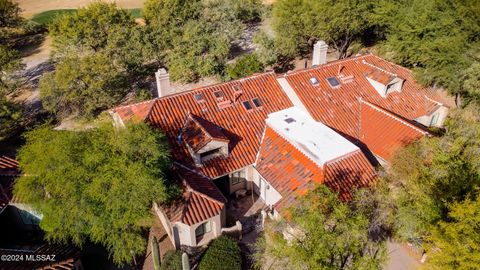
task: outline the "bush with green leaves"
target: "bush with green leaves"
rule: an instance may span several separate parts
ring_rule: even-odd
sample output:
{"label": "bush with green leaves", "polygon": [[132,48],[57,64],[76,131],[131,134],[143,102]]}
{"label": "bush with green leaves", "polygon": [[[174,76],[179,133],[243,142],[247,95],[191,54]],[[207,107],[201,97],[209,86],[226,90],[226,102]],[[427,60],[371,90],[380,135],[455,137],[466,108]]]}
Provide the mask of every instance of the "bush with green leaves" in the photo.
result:
{"label": "bush with green leaves", "polygon": [[241,251],[236,241],[228,236],[220,236],[212,241],[209,245],[207,250],[201,259],[199,266],[199,270],[240,270],[242,265]]}
{"label": "bush with green leaves", "polygon": [[167,252],[166,252],[163,258],[162,263],[160,267],[160,270],[182,270],[182,253],[179,251],[169,251]]}
{"label": "bush with green leaves", "polygon": [[252,74],[262,72],[264,67],[262,63],[259,60],[256,54],[249,54],[238,59],[235,63],[227,65],[226,70],[228,80],[229,79],[237,79],[252,75]]}
{"label": "bush with green leaves", "polygon": [[71,243],[80,246],[89,240],[105,246],[117,264],[130,263],[133,256],[144,254],[147,242],[144,236],[144,230],[152,225],[153,217],[150,211],[153,201],[164,202],[179,193],[174,186],[170,186],[164,176],[165,170],[170,166],[168,150],[164,137],[158,130],[153,130],[146,124],[128,125],[123,129],[115,129],[110,122],[97,127],[81,131],[54,130],[51,126],[41,126],[25,134],[26,143],[21,149],[18,156],[21,170],[24,174],[17,180],[14,191],[15,196],[22,198],[22,202],[30,205],[43,216],[40,225],[49,241],[59,243]]}

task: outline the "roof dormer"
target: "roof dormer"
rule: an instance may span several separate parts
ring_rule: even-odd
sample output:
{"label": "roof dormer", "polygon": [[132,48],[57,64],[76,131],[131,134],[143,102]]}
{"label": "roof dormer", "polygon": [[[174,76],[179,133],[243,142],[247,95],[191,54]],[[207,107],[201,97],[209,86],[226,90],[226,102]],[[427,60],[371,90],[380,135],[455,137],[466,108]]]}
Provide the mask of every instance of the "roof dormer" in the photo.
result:
{"label": "roof dormer", "polygon": [[229,151],[228,147],[229,141],[228,137],[224,133],[222,128],[202,118],[192,114],[189,114],[184,126],[181,131],[179,139],[185,143],[189,152],[196,164],[200,166],[207,160],[217,157],[228,157]]}
{"label": "roof dormer", "polygon": [[363,63],[371,67],[371,70],[365,73],[365,77],[374,88],[382,97],[386,97],[389,94],[393,92],[401,92],[405,79],[401,78],[396,74],[388,71],[369,63],[364,60]]}

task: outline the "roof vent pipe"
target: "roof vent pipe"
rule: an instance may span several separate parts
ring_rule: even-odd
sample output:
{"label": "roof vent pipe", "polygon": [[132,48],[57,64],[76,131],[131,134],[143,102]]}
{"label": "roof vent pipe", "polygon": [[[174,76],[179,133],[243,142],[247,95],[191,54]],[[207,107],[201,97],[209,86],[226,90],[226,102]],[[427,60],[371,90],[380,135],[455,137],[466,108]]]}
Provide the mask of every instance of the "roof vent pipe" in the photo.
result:
{"label": "roof vent pipe", "polygon": [[322,40],[320,40],[316,42],[313,49],[312,66],[322,65],[327,63],[327,55],[328,45]]}

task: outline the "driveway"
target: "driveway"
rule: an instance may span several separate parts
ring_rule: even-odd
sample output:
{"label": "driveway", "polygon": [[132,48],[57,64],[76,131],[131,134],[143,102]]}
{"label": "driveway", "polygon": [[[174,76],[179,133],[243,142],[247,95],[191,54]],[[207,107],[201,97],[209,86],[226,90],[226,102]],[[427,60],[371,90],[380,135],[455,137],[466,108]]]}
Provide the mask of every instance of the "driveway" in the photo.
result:
{"label": "driveway", "polygon": [[421,263],[419,262],[420,256],[417,254],[410,248],[407,245],[389,241],[387,243],[387,247],[389,258],[388,264],[384,268],[384,270],[410,270],[419,269]]}

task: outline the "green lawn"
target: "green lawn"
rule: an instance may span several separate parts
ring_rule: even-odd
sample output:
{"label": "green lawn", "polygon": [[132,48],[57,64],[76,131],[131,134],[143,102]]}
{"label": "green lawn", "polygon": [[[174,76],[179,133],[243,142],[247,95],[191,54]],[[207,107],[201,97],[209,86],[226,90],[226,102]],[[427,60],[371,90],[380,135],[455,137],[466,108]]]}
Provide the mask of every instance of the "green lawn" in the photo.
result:
{"label": "green lawn", "polygon": [[[35,15],[31,18],[31,20],[39,24],[43,25],[47,25],[54,21],[57,17],[62,16],[62,15],[76,12],[76,9],[59,9],[57,10],[51,10],[39,13]],[[134,18],[141,18],[142,16],[142,9],[140,8],[137,8],[133,9],[129,9],[129,10]]]}

